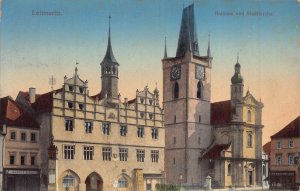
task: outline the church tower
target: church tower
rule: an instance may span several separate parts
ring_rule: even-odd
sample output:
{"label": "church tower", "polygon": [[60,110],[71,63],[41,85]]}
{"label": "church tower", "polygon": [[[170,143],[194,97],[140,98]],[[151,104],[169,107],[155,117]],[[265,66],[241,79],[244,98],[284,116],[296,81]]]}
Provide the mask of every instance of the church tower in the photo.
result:
{"label": "church tower", "polygon": [[208,147],[211,142],[210,110],[211,92],[211,73],[212,59],[209,46],[205,56],[200,56],[197,37],[196,24],[194,13],[194,6],[193,4],[183,9],[180,32],[178,42],[177,52],[175,57],[167,57],[166,47],[164,57],[162,60],[163,70],[163,100],[165,120],[165,163],[167,183],[172,184],[193,184],[202,183],[207,175],[208,164],[204,161],[200,161],[201,152]]}
{"label": "church tower", "polygon": [[108,41],[107,48],[105,56],[100,65],[101,65],[101,73],[102,89],[100,95],[101,99],[106,97],[109,98],[113,98],[117,99],[119,94],[118,89],[118,68],[119,64],[116,60],[113,53],[111,42],[111,38],[110,21],[111,17],[109,15],[109,28]]}
{"label": "church tower", "polygon": [[243,89],[244,85],[243,82],[243,78],[241,74],[241,66],[238,61],[239,57],[237,57],[237,63],[235,65],[235,72],[231,79],[231,98],[232,102],[234,102],[241,101],[243,96]]}

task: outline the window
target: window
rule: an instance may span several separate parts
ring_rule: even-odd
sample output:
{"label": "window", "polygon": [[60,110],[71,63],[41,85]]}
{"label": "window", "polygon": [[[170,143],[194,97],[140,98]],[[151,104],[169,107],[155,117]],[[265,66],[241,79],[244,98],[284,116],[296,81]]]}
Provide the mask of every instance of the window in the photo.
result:
{"label": "window", "polygon": [[294,142],[295,141],[291,140],[289,142],[289,148],[294,148]]}
{"label": "window", "polygon": [[126,136],[127,132],[127,126],[125,125],[120,125],[120,135],[122,136]]}
{"label": "window", "polygon": [[31,133],[30,138],[31,143],[32,142],[36,142],[36,133]]}
{"label": "window", "polygon": [[140,112],[140,118],[144,118],[144,112]]}
{"label": "window", "polygon": [[103,147],[102,150],[102,154],[104,162],[105,161],[111,161],[112,150],[111,147]]}
{"label": "window", "polygon": [[175,165],[176,164],[175,157],[173,157],[173,165]]}
{"label": "window", "polygon": [[281,165],[282,161],[282,154],[276,154],[275,157],[276,161],[276,165]]}
{"label": "window", "polygon": [[158,137],[158,128],[152,128],[152,139],[157,139]]}
{"label": "window", "polygon": [[120,161],[127,161],[128,155],[128,149],[126,148],[119,148],[119,155]]}
{"label": "window", "polygon": [[26,141],[26,134],[27,133],[23,132],[21,134],[21,141]]}
{"label": "window", "polygon": [[103,134],[105,135],[109,135],[110,133],[110,123],[103,123],[102,126]]}
{"label": "window", "polygon": [[281,149],[281,142],[279,140],[276,144],[276,148],[279,149]]}
{"label": "window", "polygon": [[64,177],[63,180],[63,187],[70,188],[68,187],[73,187],[74,181],[74,177],[70,175],[68,175]]}
{"label": "window", "polygon": [[93,147],[91,146],[84,146],[84,160],[93,160]]}
{"label": "window", "polygon": [[93,123],[89,121],[90,122],[85,122],[85,132],[88,133],[92,133],[93,125]]}
{"label": "window", "polygon": [[173,144],[176,144],[176,137],[173,137]]}
{"label": "window", "polygon": [[228,164],[227,171],[229,172],[226,174],[230,176],[231,174],[231,164]]}
{"label": "window", "polygon": [[8,164],[13,165],[15,164],[15,155],[10,155],[10,163]]}
{"label": "window", "polygon": [[209,163],[209,167],[208,165],[209,169],[214,169],[215,167],[215,161],[210,160]]}
{"label": "window", "polygon": [[75,146],[73,145],[64,145],[64,159],[74,159],[75,150]]}
{"label": "window", "polygon": [[263,165],[263,176],[267,175],[266,174],[266,167],[267,166]]}
{"label": "window", "polygon": [[84,106],[83,103],[79,103],[78,105],[80,110],[83,110]]}
{"label": "window", "polygon": [[119,178],[118,183],[118,188],[127,188],[128,186],[128,182],[126,178],[122,176],[123,177]]}
{"label": "window", "polygon": [[173,89],[173,95],[174,99],[178,99],[179,97],[179,86],[177,82],[175,82]]}
{"label": "window", "polygon": [[248,110],[247,118],[247,122],[251,122],[251,112],[252,111]]}
{"label": "window", "polygon": [[294,159],[295,161],[294,157],[295,159],[295,154],[293,153],[289,153],[288,156],[288,165],[294,165],[294,161],[295,163]]}
{"label": "window", "polygon": [[74,90],[73,86],[69,85],[69,87],[68,85],[69,91],[73,92]]}
{"label": "window", "polygon": [[82,95],[84,92],[84,88],[83,87],[79,87],[79,91]]}
{"label": "window", "polygon": [[252,134],[248,133],[247,136],[247,147],[252,147]]}
{"label": "window", "polygon": [[138,127],[137,132],[138,137],[142,138],[144,135],[144,127]]}
{"label": "window", "polygon": [[198,118],[198,122],[201,123],[201,115],[199,115]]}
{"label": "window", "polygon": [[68,102],[68,108],[71,108],[69,109],[73,108],[73,103],[72,102]]}
{"label": "window", "polygon": [[149,119],[153,119],[154,114],[150,113],[149,114]]}
{"label": "window", "polygon": [[21,165],[25,165],[25,156],[21,156],[20,159],[20,163]]}
{"label": "window", "polygon": [[152,163],[158,163],[159,153],[159,151],[157,150],[151,150],[151,155]]}
{"label": "window", "polygon": [[35,156],[31,156],[30,160],[31,158],[30,162],[31,160],[30,164],[32,165],[35,165]]}
{"label": "window", "polygon": [[65,119],[65,130],[68,131],[73,131],[73,119]]}
{"label": "window", "polygon": [[200,146],[201,141],[200,137],[198,137],[198,143]]}
{"label": "window", "polygon": [[145,150],[143,150],[137,149],[137,162],[144,162],[145,154]]}
{"label": "window", "polygon": [[16,140],[16,132],[12,131],[11,133],[10,131],[10,140]]}
{"label": "window", "polygon": [[201,81],[200,80],[197,84],[197,98],[202,98],[202,92],[203,86]]}
{"label": "window", "polygon": [[144,103],[144,99],[142,98],[140,98],[140,102],[143,104]]}

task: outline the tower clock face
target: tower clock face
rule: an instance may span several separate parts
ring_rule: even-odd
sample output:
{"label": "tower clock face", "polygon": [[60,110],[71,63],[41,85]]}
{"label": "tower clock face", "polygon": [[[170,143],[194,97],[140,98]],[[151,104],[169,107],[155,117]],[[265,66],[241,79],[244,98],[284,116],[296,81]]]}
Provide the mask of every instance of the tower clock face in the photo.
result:
{"label": "tower clock face", "polygon": [[195,77],[196,79],[204,81],[205,79],[205,67],[198,65],[196,65],[195,70]]}
{"label": "tower clock face", "polygon": [[171,72],[171,80],[176,80],[180,79],[181,74],[181,70],[180,65],[176,65],[172,67]]}

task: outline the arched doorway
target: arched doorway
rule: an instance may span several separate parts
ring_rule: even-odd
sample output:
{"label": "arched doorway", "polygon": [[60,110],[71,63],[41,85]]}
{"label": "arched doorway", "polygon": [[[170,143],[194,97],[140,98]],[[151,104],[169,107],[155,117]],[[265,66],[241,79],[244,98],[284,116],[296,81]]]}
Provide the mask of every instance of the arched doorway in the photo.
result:
{"label": "arched doorway", "polygon": [[70,170],[66,170],[61,174],[60,179],[59,190],[64,191],[79,191],[80,178],[79,177],[74,171]]}
{"label": "arched doorway", "polygon": [[95,172],[92,173],[87,177],[85,181],[86,187],[86,191],[103,191],[103,180],[99,174]]}

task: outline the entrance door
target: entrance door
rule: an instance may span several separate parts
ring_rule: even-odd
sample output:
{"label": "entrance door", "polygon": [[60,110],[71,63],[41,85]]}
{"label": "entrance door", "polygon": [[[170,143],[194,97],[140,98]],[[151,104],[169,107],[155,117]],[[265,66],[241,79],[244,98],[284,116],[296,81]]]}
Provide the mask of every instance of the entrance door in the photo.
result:
{"label": "entrance door", "polygon": [[248,171],[248,182],[249,180],[248,184],[251,185],[253,184],[253,176],[252,171]]}
{"label": "entrance door", "polygon": [[15,177],[7,177],[7,191],[16,191],[15,187],[16,185]]}
{"label": "entrance door", "polygon": [[96,173],[91,173],[86,179],[85,183],[86,185],[86,191],[103,191],[103,182],[101,177]]}

